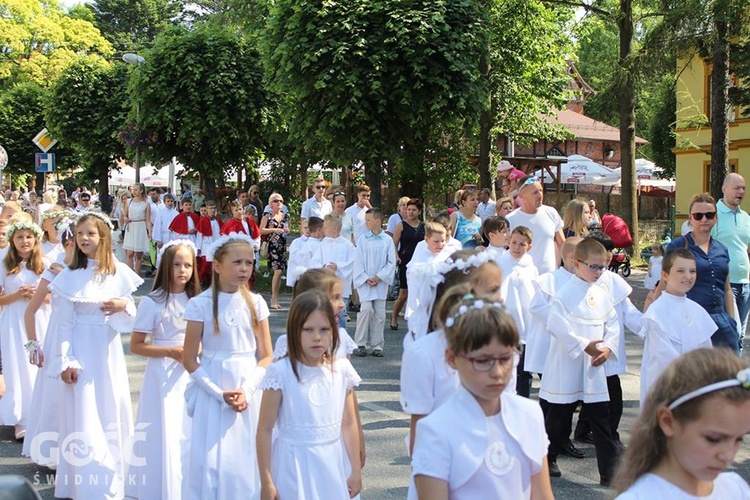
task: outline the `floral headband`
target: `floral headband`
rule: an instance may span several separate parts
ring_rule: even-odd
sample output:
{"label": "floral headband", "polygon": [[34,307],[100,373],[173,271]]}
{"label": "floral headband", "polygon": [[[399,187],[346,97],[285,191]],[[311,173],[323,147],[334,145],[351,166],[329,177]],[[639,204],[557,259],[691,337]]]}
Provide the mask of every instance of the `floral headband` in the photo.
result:
{"label": "floral headband", "polygon": [[691,400],[709,393],[725,389],[739,386],[746,390],[750,389],[750,368],[746,368],[738,372],[736,378],[718,382],[705,386],[690,392],[680,397],[671,403],[668,407],[669,410],[673,410],[679,406]]}
{"label": "floral headband", "polygon": [[44,221],[44,220],[67,216],[70,212],[66,210],[48,210],[41,215],[41,220]]}
{"label": "floral headband", "polygon": [[471,310],[481,310],[487,307],[497,308],[502,310],[504,307],[502,303],[498,301],[487,302],[482,299],[477,299],[471,294],[466,294],[462,300],[464,303],[460,305],[456,313],[446,319],[445,324],[447,328],[453,327],[459,318]]}
{"label": "floral headband", "polygon": [[233,232],[223,236],[216,240],[208,249],[205,254],[206,259],[209,263],[214,260],[214,256],[219,249],[228,243],[236,241],[244,242],[251,246],[252,246],[252,240],[246,234],[242,233]]}
{"label": "floral headband", "polygon": [[86,212],[81,212],[79,216],[79,220],[84,217],[89,216],[93,216],[101,220],[108,226],[110,230],[114,230],[114,226],[110,219],[104,213],[96,211],[88,211]]}
{"label": "floral headband", "polygon": [[29,230],[35,235],[37,239],[41,239],[44,233],[42,229],[36,224],[32,222],[23,221],[17,222],[9,226],[7,230],[7,238],[10,240],[15,232],[21,230]]}
{"label": "floral headband", "polygon": [[159,256],[161,257],[167,249],[173,246],[187,246],[195,256],[197,254],[197,250],[195,244],[191,240],[187,239],[175,239],[177,240],[172,240],[164,244],[159,251]]}

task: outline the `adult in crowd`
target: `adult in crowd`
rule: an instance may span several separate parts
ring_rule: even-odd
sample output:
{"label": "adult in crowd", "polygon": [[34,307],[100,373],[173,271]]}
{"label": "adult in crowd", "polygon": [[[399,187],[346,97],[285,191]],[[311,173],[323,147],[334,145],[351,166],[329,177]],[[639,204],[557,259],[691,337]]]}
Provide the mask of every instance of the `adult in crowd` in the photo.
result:
{"label": "adult in crowd", "polygon": [[279,193],[270,194],[269,203],[271,209],[270,213],[264,214],[261,221],[260,230],[261,235],[265,236],[268,244],[268,269],[273,273],[272,280],[270,309],[281,309],[278,298],[282,273],[287,269],[286,244],[286,235],[289,231],[288,224],[288,215],[281,211],[283,203],[283,198]]}
{"label": "adult in crowd", "polygon": [[182,187],[182,193],[180,199],[180,203],[186,199],[192,199],[193,195],[189,184],[183,184]]}
{"label": "adult in crowd", "polygon": [[261,219],[264,209],[264,205],[260,197],[260,186],[253,184],[248,190],[248,196],[247,203],[255,207],[256,215],[256,223],[260,224]]}
{"label": "adult in crowd", "polygon": [[158,211],[163,207],[163,203],[161,199],[161,195],[159,187],[149,187],[148,190],[148,196],[147,200],[149,204],[150,210],[150,217],[153,228],[155,222]]}
{"label": "adult in crowd", "polygon": [[94,208],[91,202],[91,194],[87,191],[80,193],[78,199],[78,203],[75,210],[80,213],[85,213]]}
{"label": "adult in crowd", "polygon": [[42,203],[38,205],[37,212],[37,224],[41,225],[42,220],[41,219],[42,214],[56,206],[58,199],[56,189],[51,187],[46,190],[43,195],[42,199]]}
{"label": "adult in crowd", "polygon": [[[144,252],[150,252],[151,228],[150,207],[146,197],[145,186],[141,183],[137,183],[132,186],[132,199],[123,206],[123,211],[120,219],[125,230],[123,245],[126,255],[126,264],[139,275],[142,265]],[[80,197],[83,199],[84,193]]]}
{"label": "adult in crowd", "polygon": [[566,206],[563,218],[563,233],[566,238],[571,237],[585,237],[589,231],[589,226],[592,219],[589,204],[580,199],[573,199]]}
{"label": "adult in crowd", "polygon": [[589,221],[589,226],[601,226],[602,222],[601,217],[597,209],[595,200],[591,199],[588,203],[589,208],[591,216],[590,223]]}
{"label": "adult in crowd", "polygon": [[476,214],[478,203],[477,191],[468,189],[463,191],[459,197],[459,209],[451,214],[451,224],[455,228],[453,236],[461,243],[464,249],[471,249],[475,248],[482,242],[481,229],[482,220]]}
{"label": "adult in crowd", "polygon": [[385,232],[390,236],[393,237],[396,228],[399,223],[403,221],[406,217],[406,212],[407,204],[411,198],[405,196],[398,199],[397,212],[391,215],[388,220]]}
{"label": "adult in crowd", "polygon": [[397,255],[397,260],[400,287],[398,297],[394,303],[390,323],[391,330],[398,330],[398,318],[402,308],[405,304],[408,297],[408,285],[406,275],[407,266],[413,255],[417,244],[425,238],[425,230],[424,225],[420,218],[423,206],[422,201],[417,198],[411,198],[407,203],[406,218],[396,226],[393,240]]}
{"label": "adult in crowd", "polygon": [[352,216],[347,211],[346,203],[347,203],[346,193],[342,190],[334,190],[332,194],[333,213],[334,213],[340,216],[342,221],[342,226],[340,236],[355,244],[354,235],[354,222]]}
{"label": "adult in crowd", "polygon": [[27,210],[31,215],[33,220],[37,220],[39,203],[38,204],[38,199],[37,195],[35,191],[30,191],[27,196],[27,200],[26,205]]}
{"label": "adult in crowd", "polygon": [[558,213],[554,208],[543,204],[544,194],[541,182],[533,176],[528,176],[520,183],[518,196],[521,201],[521,206],[506,216],[511,230],[520,226],[525,226],[531,230],[533,237],[533,243],[529,252],[540,275],[555,270],[561,260],[561,248],[565,238],[563,231],[563,222]]}
{"label": "adult in crowd", "polygon": [[[706,310],[718,327],[711,340],[714,346],[728,347],[739,353],[737,324],[734,319],[734,301],[729,276],[729,252],[726,246],[710,235],[716,222],[717,208],[714,198],[707,193],[693,196],[689,208],[689,219],[694,229],[687,235],[676,237],[667,248],[667,252],[679,248],[686,248],[695,256],[697,274],[695,284],[687,294],[688,298],[696,302]],[[658,297],[666,285],[661,281],[653,298]]]}
{"label": "adult in crowd", "polygon": [[367,211],[372,207],[370,203],[371,193],[370,187],[366,185],[361,185],[357,187],[357,202],[346,209],[346,213],[350,215],[352,219],[354,230],[354,237],[353,242],[358,241],[360,237],[364,235],[367,231],[365,220]]}
{"label": "adult in crowd", "polygon": [[713,237],[727,247],[729,254],[729,281],[737,307],[737,316],[740,320],[738,347],[741,353],[750,307],[750,259],[748,255],[750,248],[750,215],[740,207],[746,193],[746,183],[743,177],[736,173],[730,173],[725,177],[722,187],[722,197],[717,204],[717,219],[711,233]]}
{"label": "adult in crowd", "polygon": [[200,210],[201,207],[205,205],[206,198],[202,189],[197,189],[193,197],[193,201],[194,209],[196,212]]}
{"label": "adult in crowd", "polygon": [[313,195],[302,204],[301,215],[301,219],[306,219],[312,216],[322,218],[333,211],[332,203],[327,199],[325,197],[326,183],[325,179],[321,177],[317,177],[311,184],[313,192]]}
{"label": "adult in crowd", "polygon": [[235,193],[236,199],[235,197],[235,201],[239,202],[243,209],[248,205],[249,193],[247,192],[243,189],[237,189]]}
{"label": "adult in crowd", "polygon": [[484,220],[490,217],[495,215],[495,201],[492,200],[491,196],[491,192],[489,188],[483,188],[479,193],[479,202],[476,211],[476,215],[480,217],[481,220]]}

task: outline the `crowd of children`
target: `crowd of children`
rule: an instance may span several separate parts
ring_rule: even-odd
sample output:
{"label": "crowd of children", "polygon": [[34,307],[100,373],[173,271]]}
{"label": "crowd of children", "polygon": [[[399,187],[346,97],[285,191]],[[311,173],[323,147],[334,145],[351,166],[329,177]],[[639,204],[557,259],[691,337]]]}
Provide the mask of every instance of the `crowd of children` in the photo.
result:
{"label": "crowd of children", "polygon": [[[0,269],[0,425],[11,425],[31,461],[57,470],[55,496],[69,498],[246,498],[281,499],[352,498],[360,494],[366,449],[355,389],[361,380],[350,361],[350,355],[385,357],[386,296],[397,269],[398,253],[379,209],[364,206],[354,215],[363,222],[355,240],[341,236],[342,216],[336,213],[304,218],[301,236],[290,245],[286,280],[295,290],[284,333],[272,347],[268,304],[249,287],[256,264],[261,230],[239,201],[231,206],[233,218],[223,224],[210,201],[199,217],[186,198],[177,214],[148,226],[159,246],[159,264],[152,290],[136,306],[132,295],[144,280],[113,256],[113,226],[107,216],[91,210],[78,217],[58,211],[42,217],[44,230],[22,214],[1,225],[7,241]],[[561,267],[540,275],[530,252],[536,243],[532,231],[499,215],[489,216],[469,236],[487,248],[462,249],[454,226],[457,219],[443,213],[424,224],[424,238],[415,247],[405,273],[410,285],[405,311],[408,326],[401,365],[401,407],[411,417],[406,445],[413,472],[408,498],[553,498],[550,478],[563,475],[556,459],[562,454],[583,458],[570,437],[594,443],[601,485],[613,486],[622,499],[652,498],[655,491],[681,498],[750,498],[750,487],[736,474],[726,473],[743,435],[750,432],[750,368],[731,352],[711,348],[714,320],[685,295],[695,283],[695,257],[680,248],[651,263],[650,269],[667,287],[642,313],[630,302],[631,285],[607,268],[614,245],[601,231],[567,239],[560,250]],[[624,400],[619,376],[626,372],[625,332],[629,330],[644,339],[640,414],[627,449],[618,435]],[[135,419],[120,333],[130,332],[131,353],[148,358]],[[356,290],[361,307],[353,337],[347,333],[345,304]],[[539,402],[529,398],[534,372],[540,377]]]}

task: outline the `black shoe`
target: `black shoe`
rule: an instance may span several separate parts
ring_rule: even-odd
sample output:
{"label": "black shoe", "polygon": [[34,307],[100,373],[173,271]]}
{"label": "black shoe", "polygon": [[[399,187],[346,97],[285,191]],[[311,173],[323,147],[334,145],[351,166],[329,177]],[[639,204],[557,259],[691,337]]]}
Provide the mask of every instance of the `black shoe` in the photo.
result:
{"label": "black shoe", "polygon": [[356,356],[361,357],[365,357],[367,356],[367,352],[365,347],[363,346],[359,346],[355,352]]}
{"label": "black shoe", "polygon": [[562,450],[563,454],[577,459],[581,459],[585,458],[585,453],[581,450],[576,447],[572,442],[573,441],[568,441]]}
{"label": "black shoe", "polygon": [[398,331],[399,330],[399,326],[398,324],[394,325],[395,324],[390,324],[390,329],[394,331]]}
{"label": "black shoe", "polygon": [[561,477],[561,472],[556,462],[556,460],[552,460],[548,462],[548,466],[549,472],[550,477]]}
{"label": "black shoe", "polygon": [[350,303],[348,308],[350,312],[360,312],[361,306],[353,303]]}
{"label": "black shoe", "polygon": [[383,357],[384,355],[382,350],[378,349],[374,350],[373,349],[372,356],[377,357]]}
{"label": "black shoe", "polygon": [[580,442],[590,444],[594,444],[594,442],[593,433],[589,431],[590,432],[588,432],[584,434],[575,436],[575,439]]}

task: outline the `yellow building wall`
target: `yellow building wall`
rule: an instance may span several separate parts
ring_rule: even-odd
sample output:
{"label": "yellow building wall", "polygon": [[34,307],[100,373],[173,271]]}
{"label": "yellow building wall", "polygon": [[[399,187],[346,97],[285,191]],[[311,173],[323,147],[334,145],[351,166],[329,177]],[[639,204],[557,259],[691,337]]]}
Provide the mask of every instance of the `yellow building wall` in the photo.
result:
{"label": "yellow building wall", "polygon": [[[709,112],[706,99],[709,86],[710,66],[706,64],[698,56],[688,60],[683,59],[678,61],[677,105],[677,146],[674,151],[676,155],[676,228],[678,233],[682,222],[686,220],[690,200],[694,194],[708,191],[708,170],[710,163],[711,128],[706,116]],[[733,114],[729,129],[729,149],[730,169],[739,173],[750,183],[750,118],[741,116],[736,108]],[[741,208],[750,212],[750,197],[746,197]]]}

